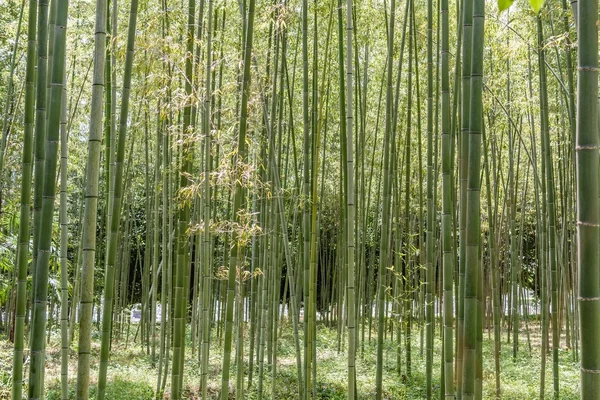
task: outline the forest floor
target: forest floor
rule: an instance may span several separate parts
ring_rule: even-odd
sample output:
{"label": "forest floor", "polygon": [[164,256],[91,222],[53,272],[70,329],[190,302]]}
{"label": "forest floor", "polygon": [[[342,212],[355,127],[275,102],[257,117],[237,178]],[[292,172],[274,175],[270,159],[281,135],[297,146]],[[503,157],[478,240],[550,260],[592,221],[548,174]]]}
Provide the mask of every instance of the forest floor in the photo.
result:
{"label": "forest floor", "polygon": [[[133,332],[126,346],[125,340],[113,342],[108,377],[106,400],[152,400],[158,372],[140,343],[132,343]],[[512,344],[507,344],[507,332],[503,331],[501,366],[501,399],[539,399],[540,361],[540,324],[529,323],[532,347],[530,355],[525,328],[520,332],[520,348],[515,362],[512,358]],[[396,373],[396,345],[390,342],[389,337],[385,340],[383,382],[384,399],[425,399],[425,360],[420,351],[420,329],[414,326],[412,341],[412,375],[408,377],[406,371],[406,348],[402,347],[402,375]],[[345,399],[347,359],[344,352],[337,353],[338,340],[336,330],[318,324],[317,341],[317,399]],[[285,325],[278,343],[277,380],[273,397],[271,368],[264,370],[264,399],[296,399],[297,387],[295,353],[291,327]],[[370,343],[367,336],[363,354],[359,345],[357,352],[357,387],[359,399],[373,399],[375,394],[376,352],[375,337]],[[573,361],[571,350],[562,347],[559,352],[560,362],[559,372],[560,396],[563,400],[579,398],[579,364]],[[46,372],[46,399],[51,400],[60,399],[60,340],[58,329],[53,332],[47,349]],[[490,336],[484,330],[483,399],[494,399],[495,384],[493,331]],[[188,343],[185,362],[184,395],[186,399],[199,399],[200,366]],[[11,390],[12,344],[0,336],[0,399],[9,399]],[[223,354],[218,338],[214,337],[211,345],[209,387],[210,398],[217,398],[221,380],[221,362]],[[435,398],[439,398],[440,378],[441,342],[436,335],[434,350],[434,364],[433,377]],[[100,343],[96,334],[93,339],[93,345],[90,399],[95,397]],[[69,372],[70,399],[74,396],[77,362],[75,341],[70,359]],[[552,398],[552,357],[549,353],[546,366],[546,398]],[[253,386],[245,392],[244,398],[257,399],[258,365],[254,366]],[[231,373],[231,398],[235,398],[234,390],[236,373],[234,364]],[[245,343],[246,363],[248,343]],[[168,390],[163,398],[169,399]],[[28,359],[24,368],[28,370]]]}

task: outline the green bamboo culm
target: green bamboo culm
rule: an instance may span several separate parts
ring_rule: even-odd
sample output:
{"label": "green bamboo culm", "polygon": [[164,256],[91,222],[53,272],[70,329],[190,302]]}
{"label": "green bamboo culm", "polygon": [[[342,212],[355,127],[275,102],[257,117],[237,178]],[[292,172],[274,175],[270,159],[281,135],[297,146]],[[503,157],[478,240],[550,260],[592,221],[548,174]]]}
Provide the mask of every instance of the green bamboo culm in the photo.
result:
{"label": "green bamboo culm", "polygon": [[558,303],[557,274],[556,228],[555,193],[554,182],[552,150],[550,143],[550,127],[548,115],[548,99],[545,54],[543,43],[544,38],[543,33],[541,16],[537,16],[539,70],[540,88],[540,111],[541,117],[540,130],[545,166],[548,232],[547,241],[548,245],[547,260],[550,274],[551,292],[551,310],[553,369],[553,388],[554,398],[559,399],[559,337],[558,314],[560,307]]}
{"label": "green bamboo culm", "polygon": [[441,157],[442,191],[441,240],[443,254],[442,258],[443,278],[443,311],[444,329],[443,333],[444,393],[443,399],[454,399],[454,385],[453,328],[454,324],[453,305],[453,287],[454,261],[455,257],[453,253],[453,230],[452,202],[453,194],[452,182],[453,178],[452,163],[452,140],[450,132],[450,100],[449,67],[449,31],[448,0],[441,0],[441,28],[442,32],[441,43],[441,86],[442,100],[441,109],[442,113],[441,126]]}
{"label": "green bamboo culm", "polygon": [[356,370],[355,366],[356,350],[356,315],[355,292],[355,238],[354,234],[355,216],[354,162],[353,145],[354,122],[353,117],[353,84],[354,79],[352,49],[353,23],[352,0],[347,0],[346,31],[346,92],[347,96],[346,109],[346,143],[347,157],[346,162],[347,184],[346,198],[347,214],[347,283],[348,343],[348,400],[356,399]]}
{"label": "green bamboo culm", "polygon": [[[398,190],[398,194],[397,199],[398,207],[403,207],[403,212],[404,226],[402,232],[404,244],[404,274],[403,279],[405,296],[403,302],[404,333],[405,357],[406,361],[405,366],[406,376],[410,378],[412,367],[412,345],[413,301],[415,293],[419,290],[414,288],[414,274],[410,274],[415,271],[411,267],[411,255],[417,247],[412,244],[412,235],[410,231],[412,213],[410,207],[411,196],[410,191],[411,169],[412,165],[411,160],[411,141],[413,125],[412,121],[413,111],[413,103],[419,104],[419,101],[414,101],[412,94],[413,88],[413,78],[418,89],[418,66],[416,69],[416,77],[413,77],[413,68],[416,64],[415,60],[416,46],[415,24],[414,13],[414,0],[409,0],[407,4],[409,15],[408,27],[409,33],[407,84],[407,90],[409,94],[406,109],[406,132],[404,142],[404,166],[398,165],[396,169],[404,168],[404,203],[400,203],[400,197],[399,193],[401,184],[397,182]],[[419,158],[417,161],[419,165],[421,164]],[[417,98],[419,92],[417,89]]]}
{"label": "green bamboo culm", "polygon": [[[48,66],[48,60],[49,0],[39,0],[37,15],[37,61],[35,83],[35,98],[34,153],[33,223],[32,258],[31,264],[32,278],[32,289],[30,293],[30,300],[32,305],[29,323],[32,327],[35,313],[36,291],[38,275],[37,270],[37,262],[39,247],[44,189],[44,175],[46,147],[47,123],[48,92],[47,83],[49,71]],[[44,370],[34,374],[38,380],[43,381]],[[30,329],[29,334],[30,343],[34,343],[34,329]],[[35,353],[44,352],[44,347],[40,350],[31,348]],[[29,381],[31,384],[31,375],[32,367],[30,363],[30,372]],[[41,385],[40,396],[43,391],[43,385]],[[36,363],[39,358],[35,357]]]}
{"label": "green bamboo culm", "polygon": [[462,400],[470,400],[476,397],[476,369],[478,355],[476,350],[477,344],[478,318],[477,290],[483,273],[479,251],[481,231],[480,208],[480,201],[481,183],[480,179],[481,163],[481,136],[483,120],[482,99],[483,79],[483,51],[485,0],[474,0],[472,17],[473,27],[472,38],[470,92],[470,115],[468,139],[469,157],[468,161],[465,253],[464,316],[464,338]]}
{"label": "green bamboo culm", "polygon": [[[104,162],[105,198],[105,207],[106,213],[105,222],[105,234],[110,231],[110,223],[111,217],[110,204],[112,192],[111,186],[112,182],[111,168],[114,149],[114,137],[115,133],[112,129],[112,109],[113,105],[112,94],[113,84],[111,80],[111,76],[113,69],[111,53],[111,43],[116,42],[110,38],[113,37],[113,28],[111,25],[111,0],[107,0],[106,25],[107,36],[106,39],[105,84],[104,129]],[[108,249],[105,245],[105,258]],[[112,4],[116,4],[116,0]]]}
{"label": "green bamboo culm", "polygon": [[36,275],[33,298],[34,302],[33,309],[31,357],[28,393],[28,399],[42,399],[44,383],[43,377],[45,350],[44,346],[46,337],[46,303],[48,288],[48,278],[52,237],[52,231],[56,185],[56,178],[59,140],[63,91],[65,75],[66,32],[68,11],[68,0],[58,0],[53,54],[55,59],[52,66],[51,77],[51,89],[48,107],[48,128],[46,144],[46,156],[44,164],[44,176],[43,197],[40,224],[39,251],[35,271]]}
{"label": "green bamboo culm", "polygon": [[[520,321],[519,319],[518,298],[518,275],[519,277],[516,249],[518,238],[515,230],[516,208],[516,180],[514,170],[514,150],[515,142],[513,129],[510,123],[507,130],[508,136],[508,145],[509,149],[508,154],[509,161],[508,172],[508,193],[507,195],[510,206],[508,212],[508,222],[509,238],[510,242],[509,247],[509,254],[511,289],[511,293],[510,297],[512,305],[510,311],[512,316],[511,321],[513,333],[512,335],[513,345],[513,362],[516,362],[518,349],[518,337]],[[507,118],[510,118],[511,95],[510,86],[510,59],[506,61],[507,67]],[[507,45],[510,45],[507,38]]]}
{"label": "green bamboo culm", "polygon": [[201,382],[202,398],[206,400],[207,394],[207,389],[209,362],[210,340],[211,325],[210,322],[210,304],[212,291],[210,290],[212,271],[210,263],[210,254],[212,237],[210,232],[211,202],[210,172],[212,159],[211,154],[211,142],[212,138],[211,131],[212,119],[211,112],[212,90],[211,72],[212,64],[212,34],[213,0],[208,1],[207,41],[205,81],[206,91],[202,109],[202,132],[204,136],[205,145],[204,154],[204,208],[203,212],[204,228],[203,236],[202,287],[202,331],[201,360],[202,364],[201,375]]}
{"label": "green bamboo culm", "polygon": [[104,400],[106,388],[112,325],[115,276],[115,267],[117,259],[117,249],[121,216],[123,192],[123,172],[125,153],[131,81],[134,56],[134,50],[138,9],[138,0],[132,0],[130,9],[125,66],[123,80],[122,99],[119,120],[119,130],[118,134],[113,187],[114,187],[113,196],[111,204],[112,210],[112,220],[110,224],[110,232],[108,236],[108,256],[106,262],[104,293],[104,306],[102,312],[102,329],[98,383],[97,400]]}
{"label": "green bamboo culm", "polygon": [[23,148],[21,167],[22,171],[20,210],[20,220],[18,238],[17,263],[17,295],[15,309],[14,342],[14,347],[12,373],[12,400],[21,400],[23,387],[23,369],[24,333],[27,298],[27,273],[29,258],[30,228],[30,212],[33,157],[33,140],[35,93],[35,77],[36,31],[37,17],[36,0],[30,0],[28,7],[27,48],[26,57],[25,88],[24,121]]}
{"label": "green bamboo culm", "polygon": [[159,238],[160,228],[159,216],[160,204],[159,188],[160,176],[160,165],[161,163],[160,154],[161,134],[160,101],[158,103],[155,149],[154,166],[154,188],[153,211],[153,231],[152,276],[153,274],[152,286],[151,325],[152,353],[152,365],[155,365],[156,361],[157,334],[156,330],[157,308],[160,262],[160,242]]}
{"label": "green bamboo culm", "polygon": [[[68,315],[68,218],[67,201],[68,177],[67,173],[68,167],[68,150],[67,113],[67,94],[66,85],[63,85],[63,91],[60,121],[60,207],[59,215],[60,233],[60,291],[61,295],[60,302],[61,356],[61,400],[68,400],[69,393],[68,392],[69,349]],[[66,75],[64,81],[66,83]]]}
{"label": "green bamboo culm", "polygon": [[76,400],[87,400],[89,396],[90,370],[91,338],[92,320],[94,293],[94,275],[96,248],[96,241],[98,198],[98,189],[100,176],[100,162],[102,135],[102,125],[105,73],[106,51],[106,22],[107,0],[96,0],[95,38],[94,43],[94,59],[91,106],[86,173],[85,196],[85,206],[83,218],[82,247],[82,262],[79,315],[78,361],[76,395]]}
{"label": "green bamboo culm", "polygon": [[[250,0],[248,6],[244,54],[239,126],[238,131],[237,152],[234,163],[237,168],[246,162],[247,154],[246,142],[248,111],[248,102],[250,93],[251,75],[251,60],[254,29],[255,0]],[[233,326],[233,306],[235,290],[235,281],[239,255],[243,254],[243,247],[238,236],[234,231],[230,251],[227,287],[227,293],[224,347],[223,366],[220,399],[225,400],[229,399],[229,382]],[[239,178],[235,187],[232,214],[237,222],[239,222],[239,212],[242,208],[244,197],[244,189]]]}
{"label": "green bamboo culm", "polygon": [[[44,167],[46,148],[46,134],[47,122],[46,118],[47,89],[46,81],[48,72],[47,68],[48,50],[48,0],[38,0],[37,41],[37,64],[35,82],[35,115],[34,138],[34,175],[33,208],[33,225],[32,276],[32,286],[35,287],[37,276],[35,272],[38,254],[40,234],[40,224],[42,212],[42,203],[44,184]],[[30,292],[32,304],[34,301],[33,296],[35,296],[34,291]],[[33,330],[30,330],[30,340],[32,340]]]}
{"label": "green bamboo culm", "polygon": [[[319,207],[318,188],[322,126],[322,118],[323,102],[326,96],[319,97],[318,93],[325,91],[325,80],[329,63],[324,63],[320,89],[318,87],[318,62],[316,47],[317,29],[314,29],[313,46],[312,106],[312,115],[311,128],[313,133],[311,147],[312,157],[311,161],[312,167],[308,176],[311,188],[311,198],[309,203],[311,209],[309,226],[310,236],[310,258],[307,290],[308,294],[305,301],[305,308],[308,304],[307,318],[307,329],[308,335],[305,340],[308,345],[307,372],[306,381],[311,390],[307,395],[316,396],[317,372],[316,335],[317,276],[319,244],[318,236],[319,226]],[[327,61],[329,53],[330,35],[333,19],[333,11],[329,17],[324,53]],[[353,224],[348,223],[348,230],[354,229]],[[348,303],[349,308],[354,307],[354,301]],[[317,15],[315,9],[315,27],[317,23]],[[332,1],[331,5],[332,12],[334,4]],[[351,262],[347,258],[345,262]]]}
{"label": "green bamboo culm", "polygon": [[[304,399],[304,389],[302,369],[302,359],[300,347],[300,343],[298,331],[298,304],[296,292],[296,282],[294,270],[294,262],[292,256],[289,236],[287,228],[288,226],[284,203],[282,196],[275,196],[274,206],[276,207],[277,215],[280,223],[277,227],[281,236],[281,241],[283,245],[286,264],[288,266],[287,277],[289,283],[290,299],[290,305],[294,340],[296,352],[296,362],[298,381],[298,398]],[[282,191],[280,179],[280,170],[278,164],[278,157],[275,156],[275,136],[272,132],[273,128],[271,121],[274,121],[275,115],[277,95],[275,95],[278,72],[274,71],[272,115],[270,118],[265,117],[266,122],[265,126],[270,143],[270,149],[268,157],[269,169],[273,182],[275,192],[278,193]],[[284,81],[283,77],[285,70],[285,57],[283,57],[281,67],[282,77],[280,81],[281,86],[280,91],[283,92],[283,85]],[[264,115],[268,116],[268,109],[265,97],[261,95],[261,100]],[[259,372],[260,378],[258,388],[258,395],[260,399],[262,395],[262,374],[259,366]],[[280,114],[283,112],[283,96],[280,97]],[[283,55],[285,56],[286,42],[284,39],[284,44],[282,50]],[[262,349],[259,353],[259,361],[264,353]],[[259,283],[266,292],[267,287],[259,282]],[[262,315],[262,310],[265,306],[263,303],[259,311]],[[266,305],[266,295],[262,295],[261,300],[265,300]],[[280,115],[279,126],[283,120]],[[278,48],[277,40],[274,48]],[[273,368],[274,376],[277,369]],[[274,59],[277,59],[278,50]],[[261,317],[263,322],[267,319]],[[281,126],[276,127],[281,131]],[[261,341],[263,348],[265,344]],[[266,255],[263,259],[267,259]]]}
{"label": "green bamboo culm", "polygon": [[391,164],[390,155],[390,147],[394,146],[393,133],[393,128],[394,112],[392,79],[393,61],[393,47],[395,20],[395,12],[396,4],[395,0],[391,0],[387,42],[387,49],[386,104],[383,167],[383,196],[380,252],[377,282],[377,307],[378,313],[376,377],[376,399],[381,400],[383,395],[382,383],[383,377],[383,352],[384,318],[384,302],[386,289],[385,274],[389,248],[389,226],[391,202],[390,200],[391,186],[389,169]]}
{"label": "green bamboo culm", "polygon": [[427,196],[426,251],[425,308],[426,322],[426,393],[427,399],[432,399],[433,369],[434,310],[433,305],[434,297],[434,272],[433,261],[435,256],[434,239],[434,220],[433,183],[433,126],[434,122],[433,95],[433,0],[428,0],[427,5],[427,122],[427,181],[426,198]]}
{"label": "green bamboo culm", "polygon": [[304,363],[303,368],[304,386],[304,393],[306,399],[311,391],[311,355],[309,331],[310,327],[308,321],[308,311],[310,300],[309,288],[310,254],[310,207],[309,203],[310,195],[310,157],[311,151],[310,140],[309,97],[308,93],[309,81],[308,35],[308,0],[302,0],[302,110],[303,132],[303,184],[302,188],[303,202],[302,234],[303,242],[302,251],[303,281],[302,288],[305,323],[303,324],[304,338]]}
{"label": "green bamboo culm", "polygon": [[464,345],[464,319],[466,252],[466,231],[467,227],[466,220],[468,214],[467,207],[467,180],[469,152],[469,143],[470,99],[472,37],[473,0],[462,0],[462,57],[463,61],[461,72],[461,127],[459,141],[458,167],[459,181],[459,261],[457,321],[456,365],[456,394],[457,400],[462,400]]}
{"label": "green bamboo culm", "polygon": [[597,399],[600,392],[600,344],[598,334],[600,329],[600,257],[598,250],[600,239],[600,201],[599,197],[600,161],[598,149],[600,145],[598,129],[598,0],[579,1],[577,19],[578,57],[576,147],[577,207],[577,245],[579,323],[580,327],[581,349],[581,400]]}
{"label": "green bamboo culm", "polygon": [[[162,141],[162,165],[163,169],[160,178],[162,182],[162,213],[161,218],[162,222],[161,227],[162,234],[161,241],[161,250],[160,252],[162,269],[161,278],[161,293],[160,342],[157,379],[155,393],[155,399],[158,400],[162,398],[163,367],[166,367],[166,354],[168,350],[166,335],[169,330],[167,327],[167,302],[168,282],[167,277],[169,274],[170,265],[168,265],[168,260],[169,246],[167,244],[170,238],[170,234],[168,228],[169,200],[169,187],[168,183],[169,169],[168,158],[169,154],[168,147],[169,136],[167,130],[169,118],[167,114],[159,113],[159,121],[160,126],[157,135],[157,147],[159,147],[158,141]],[[163,16],[161,25],[161,37],[164,38],[167,30],[164,16]],[[165,14],[165,2],[161,0],[161,11]],[[169,71],[167,64],[164,60],[162,66],[164,71]],[[167,91],[165,103],[169,103],[170,91]],[[170,86],[170,79],[167,74],[166,86]],[[161,100],[159,100],[159,111],[162,104]],[[168,371],[164,371],[164,377],[166,377]],[[158,158],[155,162],[159,163]],[[160,179],[157,175],[156,180]],[[158,168],[160,172],[160,164]]]}
{"label": "green bamboo culm", "polygon": [[[171,395],[174,400],[179,400],[181,396],[183,372],[182,372],[185,349],[185,313],[187,297],[184,293],[185,271],[187,267],[187,256],[188,242],[186,233],[190,218],[190,205],[186,202],[177,209],[176,247],[176,257],[173,281],[173,338],[172,342],[173,352],[173,361],[171,373]],[[188,19],[187,23],[185,69],[185,92],[188,98],[191,98],[193,91],[193,75],[195,16],[195,10],[196,4],[195,0],[188,0]],[[184,108],[183,131],[185,138],[181,148],[180,156],[181,160],[181,173],[179,181],[179,188],[185,188],[188,183],[187,175],[190,171],[190,146],[187,137],[192,131],[194,122],[193,115],[193,107],[190,100]]]}
{"label": "green bamboo culm", "polygon": [[[117,130],[117,92],[115,58],[111,55],[116,53],[116,41],[118,26],[118,0],[107,0],[106,25],[106,39],[107,43],[106,48],[105,75],[105,108],[104,112],[105,118],[104,126],[105,126],[104,178],[106,187],[104,196],[105,200],[104,208],[105,212],[105,220],[104,222],[105,228],[104,234],[107,238],[110,231],[110,226],[112,219],[112,200],[114,196],[114,177],[115,165],[114,160]],[[108,256],[108,246],[104,245],[105,262]]]}

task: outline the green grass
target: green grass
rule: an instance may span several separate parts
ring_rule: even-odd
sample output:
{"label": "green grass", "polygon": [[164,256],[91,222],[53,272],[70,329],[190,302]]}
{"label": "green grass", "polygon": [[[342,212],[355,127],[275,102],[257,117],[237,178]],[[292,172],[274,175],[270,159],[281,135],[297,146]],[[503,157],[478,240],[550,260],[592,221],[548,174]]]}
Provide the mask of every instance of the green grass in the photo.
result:
{"label": "green grass", "polygon": [[[145,350],[130,338],[127,349],[124,341],[113,344],[108,375],[107,400],[153,400],[157,372]],[[520,348],[516,362],[512,358],[512,344],[506,344],[506,331],[503,335],[501,366],[502,399],[538,399],[540,372],[539,325],[535,325],[531,334],[532,352],[530,356],[525,331],[520,337]],[[425,398],[425,360],[420,354],[420,341],[419,328],[415,326],[413,330],[412,351],[412,373],[409,378],[406,373],[404,346],[401,347],[402,355],[401,376],[396,373],[396,344],[385,340],[383,386],[384,398],[397,400]],[[336,330],[319,325],[317,335],[317,378],[316,391],[318,399],[342,400],[346,398],[346,353],[337,351],[338,341]],[[278,340],[278,364],[274,398],[272,394],[273,383],[271,369],[265,366],[263,398],[281,400],[297,398],[297,384],[295,356],[291,326],[285,324]],[[375,394],[376,347],[374,335],[373,341],[365,343],[363,354],[358,346],[357,365],[357,387],[359,399],[373,399]],[[560,390],[561,400],[579,399],[579,366],[572,359],[571,351],[563,348],[560,352]],[[60,343],[58,335],[54,333],[47,348],[46,373],[46,397],[50,400],[60,399]],[[200,366],[196,355],[191,355],[191,344],[188,339],[185,362],[184,397],[190,399],[199,399]],[[0,338],[0,399],[10,398],[12,346],[5,338]],[[483,351],[484,359],[484,399],[494,398],[495,388],[493,345],[485,331]],[[220,387],[222,350],[217,339],[214,335],[211,350],[208,392],[211,398],[217,398]],[[440,381],[441,341],[436,336],[434,352],[434,395],[439,399]],[[99,354],[99,338],[94,338],[93,346],[90,396],[95,396]],[[76,379],[77,354],[74,348],[71,354],[69,369],[70,398],[74,398]],[[546,369],[546,398],[552,398],[552,365],[549,353]],[[246,399],[257,399],[258,367],[255,363],[253,386],[246,390]],[[231,372],[231,387],[235,387],[236,365]],[[169,399],[169,375],[164,399]],[[246,362],[249,343],[245,343]],[[347,336],[341,341],[344,347]]]}

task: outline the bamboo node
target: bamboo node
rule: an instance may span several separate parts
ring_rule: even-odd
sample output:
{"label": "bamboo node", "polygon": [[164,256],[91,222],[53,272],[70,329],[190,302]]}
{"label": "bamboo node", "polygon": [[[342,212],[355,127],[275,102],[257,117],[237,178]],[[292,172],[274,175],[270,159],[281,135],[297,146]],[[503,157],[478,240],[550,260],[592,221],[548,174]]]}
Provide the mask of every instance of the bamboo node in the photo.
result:
{"label": "bamboo node", "polygon": [[580,226],[596,227],[600,227],[600,224],[596,223],[587,222],[581,221],[577,221],[577,225]]}
{"label": "bamboo node", "polygon": [[600,146],[598,145],[578,145],[577,147],[576,145],[576,150],[599,150],[600,148]]}
{"label": "bamboo node", "polygon": [[600,297],[578,297],[578,301],[600,301]]}
{"label": "bamboo node", "polygon": [[600,374],[600,370],[594,369],[586,369],[582,367],[580,367],[580,370],[583,372],[595,374]]}
{"label": "bamboo node", "polygon": [[596,67],[588,66],[578,66],[578,71],[585,71],[596,72],[600,71],[600,68]]}

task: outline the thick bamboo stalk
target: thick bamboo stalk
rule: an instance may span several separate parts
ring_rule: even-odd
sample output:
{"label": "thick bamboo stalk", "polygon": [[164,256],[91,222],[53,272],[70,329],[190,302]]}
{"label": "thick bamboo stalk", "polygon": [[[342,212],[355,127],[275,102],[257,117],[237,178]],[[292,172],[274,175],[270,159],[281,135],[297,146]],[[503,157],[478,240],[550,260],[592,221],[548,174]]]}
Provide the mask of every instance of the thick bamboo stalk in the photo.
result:
{"label": "thick bamboo stalk", "polygon": [[[178,209],[177,233],[175,269],[173,273],[173,289],[174,293],[173,300],[173,360],[171,376],[171,388],[172,398],[177,400],[181,398],[183,375],[183,364],[185,349],[185,314],[187,299],[185,292],[185,269],[187,268],[188,240],[186,232],[189,224],[190,207],[187,202]],[[188,13],[186,43],[185,72],[185,93],[189,100],[185,106],[183,116],[183,143],[181,147],[181,173],[179,181],[179,189],[185,188],[188,183],[188,174],[191,168],[189,136],[192,132],[195,122],[192,118],[193,104],[192,97],[194,93],[193,89],[194,34],[195,28],[195,10],[196,4],[195,0],[188,0]]]}
{"label": "thick bamboo stalk", "polygon": [[387,44],[387,66],[386,89],[386,104],[383,165],[383,203],[380,250],[377,284],[377,316],[378,320],[377,337],[377,354],[376,385],[376,399],[381,400],[383,393],[382,385],[383,375],[383,341],[384,319],[384,303],[386,287],[385,280],[385,274],[389,248],[388,239],[389,235],[390,203],[391,184],[389,171],[391,162],[390,157],[390,146],[394,146],[393,133],[393,123],[394,117],[393,112],[392,75],[394,47],[395,10],[396,6],[395,0],[391,0],[390,7],[390,15],[388,27]]}
{"label": "thick bamboo stalk", "polygon": [[103,400],[105,395],[111,336],[112,321],[113,317],[114,277],[117,253],[117,246],[120,228],[123,194],[125,149],[128,125],[129,99],[130,95],[136,31],[138,0],[132,0],[130,11],[127,42],[127,49],[123,79],[123,89],[119,123],[119,132],[115,162],[113,199],[111,204],[112,210],[112,220],[110,224],[110,233],[108,237],[108,256],[106,262],[104,293],[104,300],[102,314],[102,339],[101,344],[97,399]]}
{"label": "thick bamboo stalk", "polygon": [[211,184],[210,175],[212,159],[211,153],[212,129],[212,125],[211,104],[213,97],[211,92],[212,88],[211,82],[212,54],[212,36],[213,0],[209,0],[208,4],[207,39],[205,82],[206,93],[202,105],[202,131],[204,135],[204,172],[203,225],[204,229],[203,234],[202,286],[203,290],[202,295],[202,346],[201,351],[202,371],[201,382],[202,398],[205,399],[207,394],[207,388],[209,360],[209,351],[211,326],[211,322],[209,310],[210,296],[212,292],[209,290],[212,276],[212,269],[210,263],[211,245],[212,237],[210,228],[211,214]]}
{"label": "thick bamboo stalk", "polygon": [[35,89],[35,53],[37,17],[36,0],[30,0],[28,7],[28,16],[25,87],[24,125],[22,162],[21,163],[22,175],[20,197],[20,220],[18,237],[17,260],[17,289],[15,309],[14,345],[12,372],[12,400],[22,400],[23,372],[24,334],[27,300],[27,271],[29,259],[30,227],[29,229],[33,152],[34,105]]}
{"label": "thick bamboo stalk", "polygon": [[[61,109],[63,104],[63,90],[65,74],[66,31],[68,12],[68,1],[62,0],[57,5],[55,36],[53,53],[56,60],[52,63],[51,79],[52,87],[49,95],[47,135],[45,147],[43,198],[40,218],[38,255],[35,267],[35,276],[33,314],[31,340],[31,358],[28,393],[29,399],[38,399],[43,397],[45,361],[46,308],[48,285],[48,280],[52,235],[52,230],[54,211],[54,202],[56,194],[56,178],[58,155],[58,145],[60,134]],[[46,124],[45,120],[40,123]]]}
{"label": "thick bamboo stalk", "polygon": [[77,375],[77,384],[76,399],[88,400],[91,343],[92,314],[95,258],[99,171],[102,128],[102,107],[105,78],[104,74],[106,53],[106,0],[96,0],[96,17],[94,61],[91,111],[90,122],[90,132],[88,144],[88,157],[86,171],[86,186],[82,244],[82,262],[79,329],[79,353]]}
{"label": "thick bamboo stalk", "polygon": [[443,313],[444,326],[443,335],[443,353],[444,391],[443,395],[445,399],[454,399],[454,354],[453,341],[454,337],[453,288],[454,259],[452,242],[454,229],[452,213],[452,199],[453,195],[452,188],[453,173],[452,168],[452,143],[450,128],[450,100],[449,67],[449,17],[448,0],[441,0],[441,28],[442,32],[441,55],[441,85],[442,101],[441,108],[442,112],[441,125],[441,158],[442,192],[441,239],[443,251],[442,263],[443,273],[443,302],[444,306]]}
{"label": "thick bamboo stalk", "polygon": [[595,399],[600,391],[600,354],[598,342],[598,333],[600,329],[600,275],[599,255],[597,250],[600,239],[599,158],[598,148],[600,144],[598,129],[598,5],[597,1],[581,2],[578,6],[577,20],[578,54],[577,123],[576,142],[577,190],[578,286],[579,322],[581,338],[581,400]]}
{"label": "thick bamboo stalk", "polygon": [[346,109],[346,142],[347,156],[346,160],[347,188],[346,195],[347,219],[347,260],[348,264],[347,275],[347,287],[348,299],[347,303],[348,321],[348,391],[348,399],[352,400],[356,398],[356,368],[355,364],[356,352],[356,320],[355,287],[355,234],[354,230],[355,218],[354,159],[354,150],[352,136],[354,127],[353,112],[353,92],[354,76],[352,60],[352,45],[353,25],[352,0],[347,0],[346,31],[346,92],[347,96]]}
{"label": "thick bamboo stalk", "polygon": [[480,201],[481,184],[480,179],[482,118],[483,66],[484,20],[485,6],[484,0],[473,0],[473,33],[470,75],[470,118],[468,127],[469,153],[467,181],[467,199],[465,248],[466,258],[465,262],[464,325],[464,349],[462,399],[467,400],[476,398],[476,381],[478,356],[477,351],[477,334],[479,329],[477,296],[478,288],[483,273],[479,251],[481,238]]}
{"label": "thick bamboo stalk", "polygon": [[461,124],[459,140],[458,164],[459,172],[459,260],[457,327],[456,356],[456,376],[457,400],[462,400],[463,376],[463,355],[465,334],[464,329],[464,318],[466,254],[467,204],[467,181],[469,154],[469,147],[470,99],[471,67],[473,27],[473,0],[463,0],[462,5],[462,50],[461,89]]}
{"label": "thick bamboo stalk", "polygon": [[427,198],[426,247],[426,276],[424,289],[425,293],[426,339],[426,395],[428,399],[432,398],[433,347],[434,333],[434,268],[433,264],[435,255],[434,222],[435,205],[433,201],[433,128],[433,55],[433,0],[428,0],[427,7],[427,185],[426,194]]}
{"label": "thick bamboo stalk", "polygon": [[[550,131],[548,115],[548,100],[545,61],[545,49],[541,45],[539,50],[540,72],[540,98],[541,130],[543,151],[546,168],[545,167],[547,211],[548,235],[548,271],[550,275],[551,289],[551,300],[552,310],[551,314],[552,332],[553,364],[553,381],[554,397],[558,399],[559,391],[559,378],[558,373],[559,361],[558,354],[559,342],[558,311],[560,307],[558,303],[557,280],[556,229],[555,195],[554,184],[554,179],[551,149],[550,142]],[[538,38],[538,44],[543,45],[543,34],[541,18],[538,16],[537,20]]]}
{"label": "thick bamboo stalk", "polygon": [[[69,349],[68,314],[68,229],[67,196],[68,141],[67,122],[67,93],[66,85],[63,85],[63,92],[61,109],[60,132],[60,211],[59,215],[60,233],[60,276],[61,296],[60,315],[61,337],[61,400],[68,400],[68,387]],[[63,82],[66,82],[66,73]]]}

